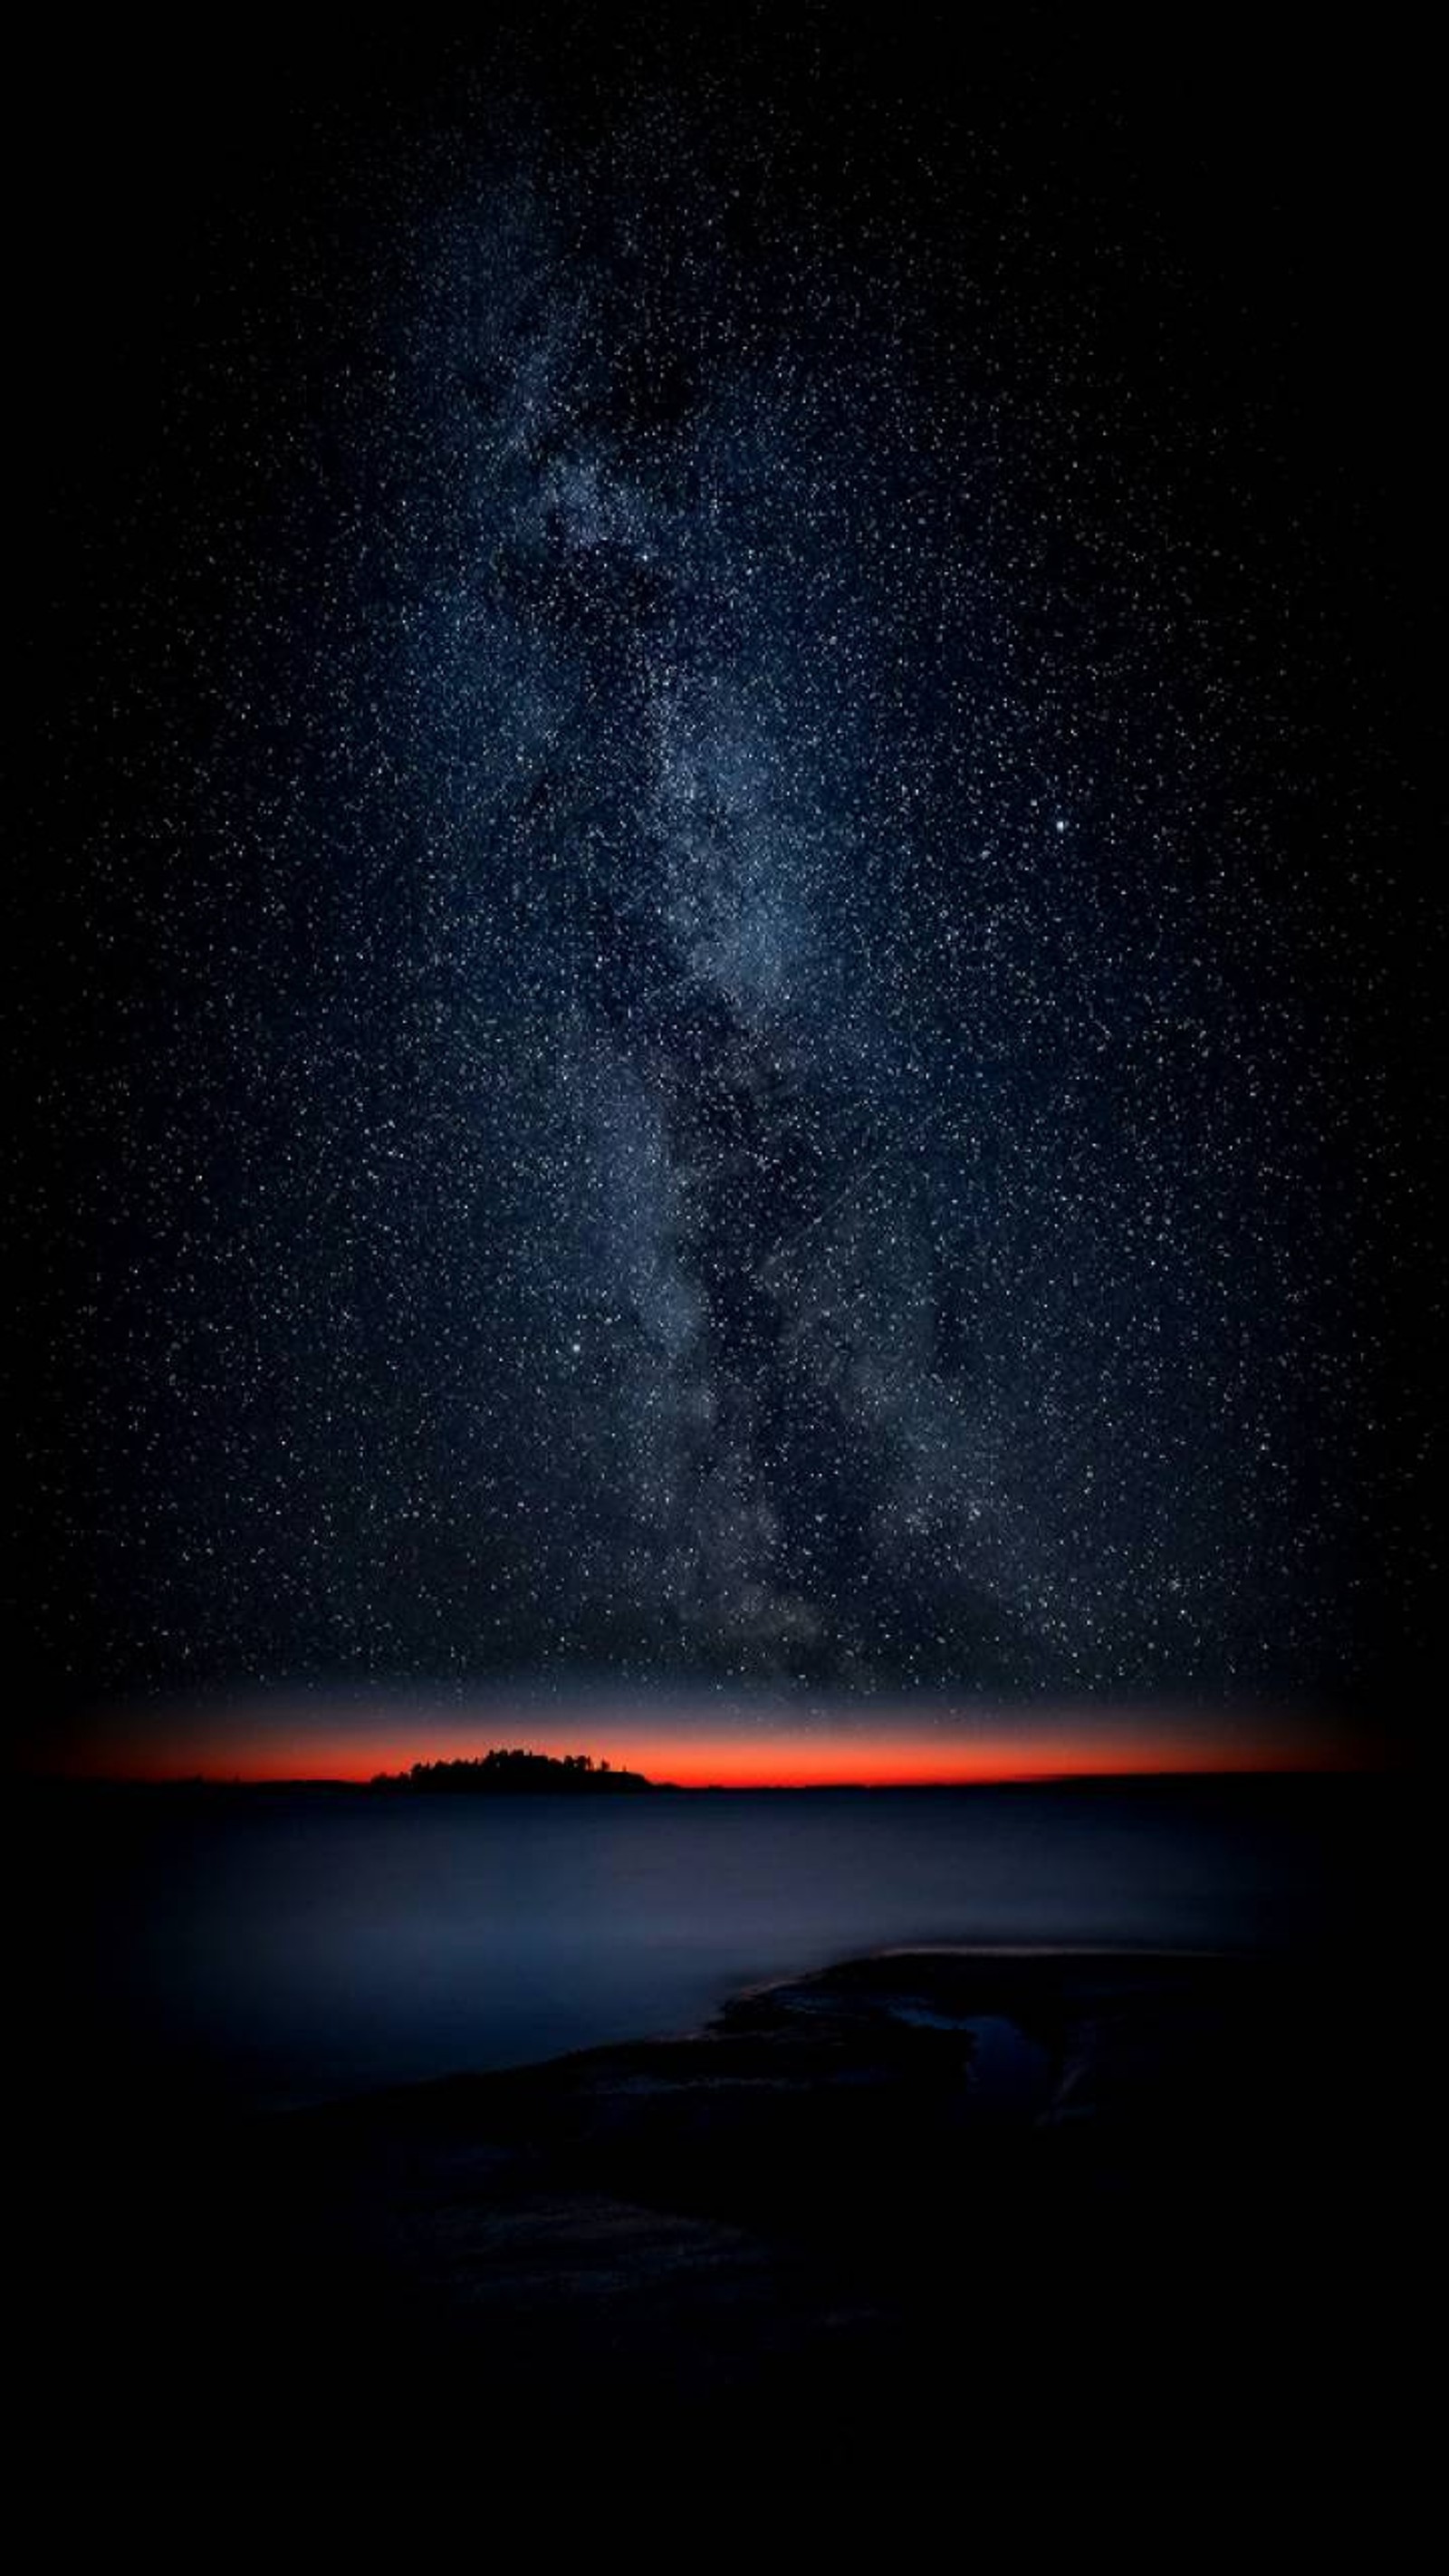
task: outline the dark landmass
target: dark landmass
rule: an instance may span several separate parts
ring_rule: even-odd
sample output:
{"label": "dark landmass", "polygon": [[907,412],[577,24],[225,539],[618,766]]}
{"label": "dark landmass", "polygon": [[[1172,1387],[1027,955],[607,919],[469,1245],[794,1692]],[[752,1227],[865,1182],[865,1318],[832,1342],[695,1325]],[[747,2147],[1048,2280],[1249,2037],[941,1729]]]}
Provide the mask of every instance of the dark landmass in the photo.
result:
{"label": "dark landmass", "polygon": [[[905,2444],[905,2457],[1009,2427],[1043,2444],[1069,2423],[1159,2440],[1196,2438],[1210,2407],[1231,2409],[1234,2446],[1364,2433],[1390,2386],[1388,2301],[1413,2244],[1410,2132],[1400,2087],[1409,2034],[1404,2001],[1348,1959],[944,1950],[882,1954],[738,1996],[699,2034],[590,2050],[539,2066],[438,2082],[203,2136],[186,2126],[138,2134],[99,2243],[71,2223],[43,2256],[51,2282],[78,2266],[88,2365],[114,2381],[140,2314],[170,2358],[166,2407],[217,2406],[242,2386],[289,2387],[486,2426],[494,2444],[569,2427],[607,2443],[673,2432],[721,2446]],[[67,2207],[86,2212],[84,2141]]]}
{"label": "dark landmass", "polygon": [[564,1791],[590,1794],[648,1790],[655,1785],[643,1776],[582,1754],[557,1758],[520,1748],[495,1748],[480,1757],[414,1763],[407,1772],[376,1774],[369,1785],[373,1790],[422,1793],[461,1792],[491,1795]]}
{"label": "dark landmass", "polygon": [[[520,1787],[537,1792],[637,1789],[683,1797],[809,1799],[1011,1797],[1068,1792],[1076,1799],[1110,1801],[1178,1795],[1186,1802],[1303,1798],[1321,1790],[1332,1796],[1355,1781],[1378,1783],[1402,1776],[1389,1765],[1346,1771],[1308,1769],[1051,1773],[1018,1778],[801,1782],[680,1782],[659,1780],[585,1756],[557,1757],[509,1751],[453,1761],[420,1762],[399,1773],[379,1773],[366,1780],[330,1775],[240,1777],[201,1773],[148,1777],[114,1774],[25,1773],[18,1776],[23,1793],[31,1799],[100,1800],[121,1797],[132,1803],[154,1797],[165,1799],[299,1796],[366,1797],[379,1790],[457,1791],[462,1794]],[[519,1762],[527,1768],[513,1779],[502,1777],[502,1766]]]}

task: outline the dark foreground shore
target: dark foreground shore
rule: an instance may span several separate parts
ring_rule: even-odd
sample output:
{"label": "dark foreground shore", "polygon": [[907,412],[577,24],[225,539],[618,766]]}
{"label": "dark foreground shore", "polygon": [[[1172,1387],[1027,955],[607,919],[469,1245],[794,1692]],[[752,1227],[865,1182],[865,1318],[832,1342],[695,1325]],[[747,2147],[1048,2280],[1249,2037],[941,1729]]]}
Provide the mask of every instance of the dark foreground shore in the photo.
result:
{"label": "dark foreground shore", "polygon": [[1383,2442],[1395,2403],[1395,2303],[1416,2250],[1403,1999],[1351,1963],[1184,1955],[919,1951],[877,1955],[736,1997],[699,2035],[591,2050],[535,2067],[439,2082],[203,2135],[121,2120],[76,2138],[28,2253],[39,2283],[32,2355],[72,2407],[87,2382],[173,2428],[268,2409],[400,2425],[469,2421],[518,2443],[567,2425],[580,2437],[807,2441],[846,2458],[858,2441],[960,2441],[1005,2423],[1047,2442],[1068,2426],[1189,2440],[1209,2421],[1282,2460],[1284,2443]]}

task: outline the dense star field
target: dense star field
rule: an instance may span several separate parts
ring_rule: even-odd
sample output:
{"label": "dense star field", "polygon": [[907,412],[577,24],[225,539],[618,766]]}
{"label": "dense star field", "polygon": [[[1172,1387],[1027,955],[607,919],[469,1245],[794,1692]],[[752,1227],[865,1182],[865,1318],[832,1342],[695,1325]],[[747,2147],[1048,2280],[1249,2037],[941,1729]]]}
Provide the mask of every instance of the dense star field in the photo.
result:
{"label": "dense star field", "polygon": [[[847,36],[827,12],[680,25],[542,14],[466,48],[255,62],[94,58],[63,100],[60,201],[38,284],[43,729],[18,1048],[40,1140],[23,1249],[36,1287],[26,1609],[45,1712],[219,1685],[509,1679],[848,1695],[1359,1704],[1376,1722],[1419,1581],[1409,1309],[1422,1260],[1410,854],[1393,442],[1364,376],[1394,391],[1393,204],[1345,201],[1330,141],[1351,74],[1214,61],[1125,61],[1061,25]],[[1381,177],[1391,133],[1371,80],[1354,109]]]}

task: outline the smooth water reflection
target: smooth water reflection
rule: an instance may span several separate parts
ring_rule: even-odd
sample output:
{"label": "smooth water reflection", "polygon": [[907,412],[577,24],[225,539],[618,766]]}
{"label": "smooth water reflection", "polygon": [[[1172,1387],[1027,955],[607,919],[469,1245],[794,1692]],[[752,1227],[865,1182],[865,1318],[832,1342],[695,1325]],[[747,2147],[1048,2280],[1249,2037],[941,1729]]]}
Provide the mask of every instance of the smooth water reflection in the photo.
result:
{"label": "smooth water reflection", "polygon": [[668,1793],[636,1798],[386,1799],[363,1792],[247,1792],[233,1797],[56,1792],[44,1815],[53,1848],[38,1875],[67,2005],[85,2042],[252,2103],[311,2100],[381,2084],[534,2059],[607,2040],[695,2026],[738,1985],[896,1942],[1248,1947],[1329,1939],[1379,1902],[1387,1831],[1383,1783],[1284,1781],[913,1792]]}

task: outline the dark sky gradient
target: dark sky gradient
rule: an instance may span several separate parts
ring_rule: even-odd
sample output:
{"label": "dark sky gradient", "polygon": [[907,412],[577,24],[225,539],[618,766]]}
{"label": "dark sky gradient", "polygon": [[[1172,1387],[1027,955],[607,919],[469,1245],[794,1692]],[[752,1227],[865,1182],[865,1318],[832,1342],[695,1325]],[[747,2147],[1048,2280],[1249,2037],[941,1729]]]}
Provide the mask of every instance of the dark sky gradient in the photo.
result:
{"label": "dark sky gradient", "polygon": [[37,1144],[21,1248],[33,1324],[21,1604],[33,1744],[94,1707],[155,1703],[140,1737],[183,1758],[187,1706],[258,1685],[677,1690],[686,1733],[729,1693],[763,1693],[828,1735],[844,1706],[1142,1707],[1350,1709],[1386,1742],[1402,1728],[1423,1598],[1424,952],[1409,774],[1412,274],[1395,71],[1214,14],[1146,52],[1046,14],[891,16],[862,38],[831,11],[534,12],[465,48],[87,53],[33,73],[38,251],[30,317],[41,727],[14,1031]]}
{"label": "dark sky gradient", "polygon": [[549,1679],[447,1693],[434,1686],[345,1682],[197,1694],[88,1712],[85,1727],[51,1745],[52,1765],[78,1777],[250,1781],[372,1779],[422,1762],[475,1757],[485,1746],[521,1744],[558,1757],[583,1752],[661,1784],[696,1787],[925,1785],[1163,1773],[1362,1771],[1376,1767],[1382,1750],[1372,1735],[1318,1709],[1281,1710],[1243,1701],[1212,1706],[1160,1699],[1133,1705],[968,1698],[961,1693],[829,1696],[769,1687],[700,1687]]}

